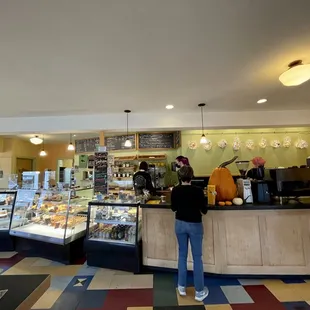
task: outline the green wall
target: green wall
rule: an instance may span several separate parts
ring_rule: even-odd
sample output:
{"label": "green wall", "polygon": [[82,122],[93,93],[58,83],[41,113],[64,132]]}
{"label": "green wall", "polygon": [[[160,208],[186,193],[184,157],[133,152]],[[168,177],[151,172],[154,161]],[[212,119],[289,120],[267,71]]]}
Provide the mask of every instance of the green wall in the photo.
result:
{"label": "green wall", "polygon": [[[213,169],[223,162],[237,155],[240,160],[250,160],[256,156],[262,156],[266,161],[266,167],[275,167],[282,166],[286,167],[296,165],[298,166],[306,164],[306,159],[310,154],[310,128],[291,128],[261,129],[231,130],[206,130],[205,133],[208,139],[212,140],[213,146],[210,151],[206,151],[200,146],[199,142],[201,135],[201,131],[182,131],[182,146],[179,152],[180,154],[189,158],[190,163],[194,170],[196,176],[203,176],[210,175]],[[292,140],[292,145],[288,148],[273,149],[270,145],[271,140],[277,139],[282,142],[286,136],[290,136]],[[306,140],[309,144],[309,149],[297,149],[294,144],[299,138]],[[233,139],[238,136],[242,142],[240,151],[235,152],[232,148]],[[254,150],[248,150],[245,146],[245,141],[249,139],[254,140],[255,144]],[[222,150],[217,146],[217,142],[222,139],[226,139],[228,143],[226,149]],[[263,136],[268,142],[268,146],[264,149],[259,148],[258,144]],[[197,150],[189,150],[188,145],[189,141],[195,141],[198,145]],[[231,164],[229,168],[233,174],[239,174],[235,165]]]}

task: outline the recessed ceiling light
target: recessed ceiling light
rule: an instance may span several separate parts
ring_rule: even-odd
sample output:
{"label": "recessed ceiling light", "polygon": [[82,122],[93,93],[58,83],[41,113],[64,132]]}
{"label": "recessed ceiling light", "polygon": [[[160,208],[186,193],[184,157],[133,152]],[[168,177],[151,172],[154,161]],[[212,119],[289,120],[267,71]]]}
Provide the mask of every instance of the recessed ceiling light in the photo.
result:
{"label": "recessed ceiling light", "polygon": [[168,109],[169,110],[174,108],[174,106],[172,105],[166,105],[166,109]]}
{"label": "recessed ceiling light", "polygon": [[257,104],[261,104],[267,102],[267,99],[261,99],[257,101]]}

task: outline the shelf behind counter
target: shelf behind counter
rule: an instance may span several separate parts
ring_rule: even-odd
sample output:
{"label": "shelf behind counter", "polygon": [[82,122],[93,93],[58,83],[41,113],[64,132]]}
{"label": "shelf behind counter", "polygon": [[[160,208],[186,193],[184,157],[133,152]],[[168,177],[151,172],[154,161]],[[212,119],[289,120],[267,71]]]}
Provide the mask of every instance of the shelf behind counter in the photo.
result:
{"label": "shelf behind counter", "polygon": [[[207,215],[203,217],[204,230],[203,249],[203,263],[205,272],[217,274],[239,275],[306,275],[310,273],[310,204],[277,205],[273,204],[262,205],[258,204],[251,205],[219,207],[209,206]],[[142,222],[143,262],[145,266],[177,269],[178,248],[174,230],[175,214],[171,211],[169,203],[153,204],[146,203],[141,205],[143,218]],[[194,263],[190,252],[188,258],[188,267],[191,271]]]}

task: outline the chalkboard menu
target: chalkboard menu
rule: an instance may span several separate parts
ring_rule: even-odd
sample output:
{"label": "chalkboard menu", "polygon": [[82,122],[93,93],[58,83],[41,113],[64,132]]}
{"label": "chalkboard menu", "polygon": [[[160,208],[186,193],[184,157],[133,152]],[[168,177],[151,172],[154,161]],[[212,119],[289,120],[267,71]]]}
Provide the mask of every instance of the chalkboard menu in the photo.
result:
{"label": "chalkboard menu", "polygon": [[94,189],[95,193],[107,194],[108,190],[108,153],[106,152],[95,152],[94,165]]}
{"label": "chalkboard menu", "polygon": [[96,151],[96,146],[99,145],[100,141],[99,137],[94,137],[96,138],[83,139],[79,140],[75,140],[75,153],[92,153]]}
{"label": "chalkboard menu", "polygon": [[128,135],[128,139],[131,141],[132,145],[131,147],[125,147],[125,145],[124,145],[127,138],[127,135],[121,135],[117,136],[105,137],[105,146],[106,146],[108,151],[125,150],[132,150],[136,149],[136,135],[134,134],[130,135]]}
{"label": "chalkboard menu", "polygon": [[175,148],[175,132],[171,132],[167,133],[142,133],[138,134],[138,148],[141,149],[171,149]]}
{"label": "chalkboard menu", "polygon": [[180,148],[181,146],[181,132],[179,131],[177,132],[175,132],[175,148]]}

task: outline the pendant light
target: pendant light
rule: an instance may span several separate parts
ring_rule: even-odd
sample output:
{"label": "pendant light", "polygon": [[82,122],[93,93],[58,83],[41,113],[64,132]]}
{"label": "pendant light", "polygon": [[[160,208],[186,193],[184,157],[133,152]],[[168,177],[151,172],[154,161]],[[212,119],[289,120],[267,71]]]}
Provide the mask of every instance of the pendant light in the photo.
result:
{"label": "pendant light", "polygon": [[288,66],[288,70],[281,74],[279,77],[280,82],[285,86],[296,86],[300,85],[304,83],[310,79],[310,64],[303,64],[302,60],[298,60],[291,62]]}
{"label": "pendant light", "polygon": [[132,143],[130,139],[129,140],[128,129],[128,121],[129,113],[131,113],[131,110],[126,110],[124,111],[127,115],[127,120],[126,118],[127,122],[127,126],[126,124],[127,131],[127,135],[126,140],[124,146],[129,148],[132,147]]}
{"label": "pendant light", "polygon": [[69,144],[67,149],[69,150],[67,151],[74,151],[75,149],[75,148],[72,142],[72,135],[70,132],[70,137]]}
{"label": "pendant light", "polygon": [[39,145],[42,144],[43,140],[41,138],[40,139],[38,135],[35,136],[31,138],[30,137],[30,142],[35,145]]}
{"label": "pendant light", "polygon": [[206,144],[207,142],[207,140],[204,133],[204,127],[203,112],[203,108],[204,108],[206,104],[205,103],[201,103],[197,106],[201,108],[201,124],[202,134],[200,140],[200,144]]}
{"label": "pendant light", "polygon": [[44,136],[43,134],[42,144],[42,148],[39,154],[42,158],[43,157],[47,155],[47,154],[44,148]]}

